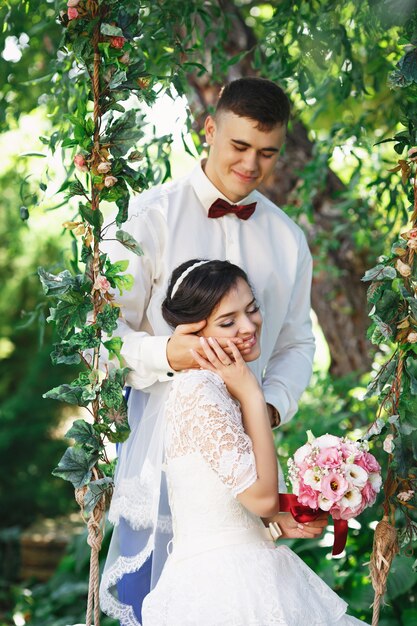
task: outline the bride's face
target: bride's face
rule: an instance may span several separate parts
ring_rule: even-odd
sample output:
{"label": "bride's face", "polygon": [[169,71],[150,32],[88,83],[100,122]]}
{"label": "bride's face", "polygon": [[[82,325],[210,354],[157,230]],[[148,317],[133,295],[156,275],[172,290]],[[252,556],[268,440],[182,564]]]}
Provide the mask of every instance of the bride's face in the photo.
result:
{"label": "bride's face", "polygon": [[245,361],[252,361],[259,357],[260,353],[260,336],[262,324],[262,316],[260,312],[259,307],[247,282],[240,277],[236,284],[222,299],[208,318],[206,326],[200,333],[203,337],[228,338],[237,337],[243,339],[247,347],[241,352]]}

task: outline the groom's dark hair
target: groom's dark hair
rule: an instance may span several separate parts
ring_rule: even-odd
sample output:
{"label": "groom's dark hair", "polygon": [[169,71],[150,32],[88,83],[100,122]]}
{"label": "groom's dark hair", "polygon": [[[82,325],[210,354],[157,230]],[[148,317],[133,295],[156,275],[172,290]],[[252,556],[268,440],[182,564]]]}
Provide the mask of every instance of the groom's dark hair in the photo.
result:
{"label": "groom's dark hair", "polygon": [[215,116],[222,112],[229,111],[240,117],[248,118],[258,122],[258,128],[262,131],[268,131],[278,125],[287,125],[290,115],[290,102],[287,96],[280,86],[269,80],[257,77],[245,77],[233,81],[225,85],[220,93],[216,109]]}
{"label": "groom's dark hair", "polygon": [[178,266],[172,273],[166,297],[162,305],[162,314],[166,322],[173,328],[181,324],[197,322],[207,319],[220,301],[236,284],[239,278],[249,283],[246,273],[239,267],[227,261],[214,260],[205,262],[189,272],[181,281],[173,296],[172,292],[178,280],[190,267],[197,263],[201,262],[201,259],[192,259]]}

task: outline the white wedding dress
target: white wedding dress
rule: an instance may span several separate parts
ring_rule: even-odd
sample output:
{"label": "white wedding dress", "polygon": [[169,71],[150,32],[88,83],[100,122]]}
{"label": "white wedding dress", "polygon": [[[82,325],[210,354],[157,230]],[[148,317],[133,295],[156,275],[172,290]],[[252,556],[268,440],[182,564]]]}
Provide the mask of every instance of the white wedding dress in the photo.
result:
{"label": "white wedding dress", "polygon": [[243,430],[239,405],[229,394],[218,374],[198,370],[182,373],[176,377],[166,407],[165,467],[173,522],[173,536],[172,547],[158,583],[144,600],[142,612],[142,626],[307,626],[351,626],[364,623],[346,614],[347,605],[285,545],[275,545],[259,517],[255,516],[236,500],[236,496],[250,486],[257,478],[255,461],[250,440]]}

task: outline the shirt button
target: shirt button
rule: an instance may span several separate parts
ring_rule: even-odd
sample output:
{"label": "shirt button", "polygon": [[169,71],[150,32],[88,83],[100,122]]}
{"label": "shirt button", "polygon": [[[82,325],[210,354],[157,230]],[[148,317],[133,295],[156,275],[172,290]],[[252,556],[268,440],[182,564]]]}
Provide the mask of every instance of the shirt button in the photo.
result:
{"label": "shirt button", "polygon": [[174,375],[174,373],[172,372],[167,372],[167,376],[169,377],[173,377]]}

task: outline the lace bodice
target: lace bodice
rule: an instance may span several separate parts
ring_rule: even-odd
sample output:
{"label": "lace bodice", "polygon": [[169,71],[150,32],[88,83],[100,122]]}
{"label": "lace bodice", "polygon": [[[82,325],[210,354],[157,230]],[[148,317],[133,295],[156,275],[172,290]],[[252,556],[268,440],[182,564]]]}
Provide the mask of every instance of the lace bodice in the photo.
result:
{"label": "lace bodice", "polygon": [[174,543],[187,535],[188,543],[193,534],[203,535],[228,530],[263,526],[261,520],[246,509],[236,500],[236,496],[250,486],[257,478],[255,460],[250,439],[243,429],[239,404],[230,396],[224,383],[218,375],[207,371],[196,370],[183,373],[176,378],[166,408],[166,427],[165,442],[168,489],[173,520]]}

